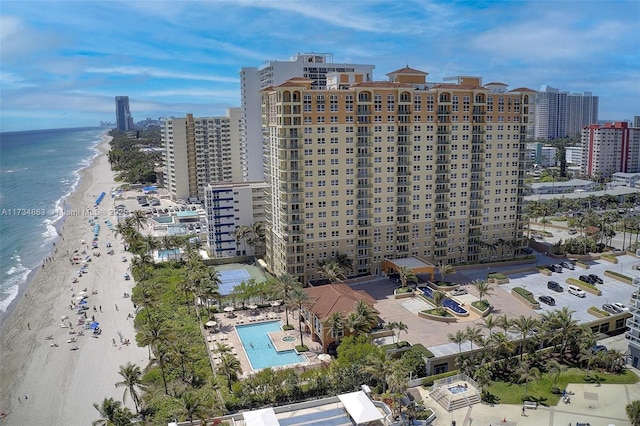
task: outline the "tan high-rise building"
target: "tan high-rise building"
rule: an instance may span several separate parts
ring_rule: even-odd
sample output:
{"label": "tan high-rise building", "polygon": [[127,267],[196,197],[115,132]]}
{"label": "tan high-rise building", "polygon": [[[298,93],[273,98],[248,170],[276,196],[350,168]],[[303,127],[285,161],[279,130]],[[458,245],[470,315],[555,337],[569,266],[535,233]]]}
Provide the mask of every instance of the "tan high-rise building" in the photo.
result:
{"label": "tan high-rise building", "polygon": [[265,213],[267,224],[267,262],[276,274],[288,272],[308,282],[318,270],[317,261],[329,259],[339,253],[349,255],[357,274],[379,274],[382,260],[417,256],[430,262],[455,264],[489,259],[503,253],[509,254],[523,245],[521,209],[524,166],[525,137],[532,135],[535,92],[528,89],[507,90],[504,83],[491,83],[483,86],[480,77],[457,77],[455,83],[426,83],[427,73],[406,67],[388,74],[389,82],[367,82],[365,75],[354,73],[336,73],[327,76],[327,88],[312,88],[310,78],[295,78],[262,91],[262,104],[266,182]]}
{"label": "tan high-rise building", "polygon": [[184,118],[172,118],[164,120],[161,131],[162,140],[166,151],[165,156],[165,186],[170,192],[173,199],[193,199],[204,200],[204,189],[207,184],[225,182],[243,182],[242,163],[242,155],[240,142],[241,126],[241,117],[240,108],[227,108],[227,116],[215,117],[194,117],[190,113]]}

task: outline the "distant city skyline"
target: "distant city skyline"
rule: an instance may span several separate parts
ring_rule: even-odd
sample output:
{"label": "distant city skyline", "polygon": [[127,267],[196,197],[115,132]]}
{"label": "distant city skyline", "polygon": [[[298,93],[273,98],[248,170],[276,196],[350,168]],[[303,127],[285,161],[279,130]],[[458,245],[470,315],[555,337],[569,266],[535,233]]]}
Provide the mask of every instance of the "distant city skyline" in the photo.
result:
{"label": "distant city skyline", "polygon": [[242,67],[256,67],[268,60],[287,60],[298,53],[332,53],[335,62],[375,64],[374,80],[384,80],[386,73],[405,65],[429,72],[428,81],[439,81],[457,75],[483,76],[486,82],[499,81],[510,84],[510,88],[527,87],[538,91],[545,84],[571,92],[592,92],[600,97],[599,116],[610,120],[631,120],[640,113],[640,88],[638,82],[640,40],[637,23],[640,18],[640,1],[480,2],[411,1],[343,2],[275,1],[155,2],[151,8],[147,2],[26,1],[3,1],[0,19],[0,94],[1,98],[0,131],[97,125],[101,121],[114,119],[113,98],[121,94],[129,95],[131,112],[136,121],[151,117],[224,115],[225,108],[241,106],[239,73]]}

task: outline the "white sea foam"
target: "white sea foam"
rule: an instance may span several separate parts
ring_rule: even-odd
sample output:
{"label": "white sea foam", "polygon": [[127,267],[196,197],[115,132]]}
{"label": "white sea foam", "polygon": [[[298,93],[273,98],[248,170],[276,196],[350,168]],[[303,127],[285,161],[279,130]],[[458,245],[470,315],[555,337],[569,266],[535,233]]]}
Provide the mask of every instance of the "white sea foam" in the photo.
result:
{"label": "white sea foam", "polygon": [[[14,299],[18,296],[19,290],[19,285],[13,285],[0,292],[2,300],[0,300],[0,312],[6,312],[9,306]],[[25,279],[26,281],[26,276]]]}
{"label": "white sea foam", "polygon": [[2,280],[0,291],[0,312],[5,312],[13,300],[18,296],[20,283],[21,285],[27,280],[30,270],[21,263],[21,258],[16,252],[11,256],[11,260],[15,263],[5,274],[7,278]]}

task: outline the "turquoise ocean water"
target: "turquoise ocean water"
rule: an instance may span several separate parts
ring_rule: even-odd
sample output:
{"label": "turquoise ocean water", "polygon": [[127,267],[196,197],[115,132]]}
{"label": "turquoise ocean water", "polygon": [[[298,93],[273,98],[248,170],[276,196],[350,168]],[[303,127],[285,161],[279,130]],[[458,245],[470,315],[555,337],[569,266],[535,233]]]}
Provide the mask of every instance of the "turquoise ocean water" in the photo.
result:
{"label": "turquoise ocean water", "polygon": [[98,152],[96,146],[108,129],[96,127],[29,131],[0,133],[0,317],[27,283],[30,272],[41,265],[44,259],[51,254],[52,245],[57,237],[56,225],[61,218],[63,200],[77,187],[79,180],[79,171],[89,165]]}

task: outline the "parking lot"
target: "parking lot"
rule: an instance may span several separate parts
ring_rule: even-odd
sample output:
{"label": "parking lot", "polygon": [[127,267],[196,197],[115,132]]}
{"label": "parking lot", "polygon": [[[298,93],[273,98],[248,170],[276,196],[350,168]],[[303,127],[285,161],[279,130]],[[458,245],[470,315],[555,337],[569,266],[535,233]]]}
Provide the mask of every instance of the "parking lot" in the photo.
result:
{"label": "parking lot", "polygon": [[[594,306],[600,309],[606,303],[620,302],[628,306],[631,295],[636,289],[635,287],[604,276],[604,270],[610,270],[633,277],[639,275],[638,271],[632,270],[632,265],[640,262],[637,258],[625,255],[618,257],[619,263],[615,265],[605,261],[591,261],[589,270],[576,267],[574,271],[565,269],[560,273],[554,272],[549,278],[537,272],[533,272],[510,275],[510,283],[501,285],[501,287],[510,292],[514,287],[521,287],[532,292],[537,300],[541,295],[548,295],[555,299],[556,305],[552,306],[542,303],[539,312],[552,311],[566,306],[575,312],[572,316],[581,323],[592,321],[596,318],[587,312],[588,307]],[[578,279],[580,275],[596,274],[605,282],[595,286],[602,291],[601,297],[587,292],[586,297],[582,298],[568,293],[566,279],[571,278]],[[563,293],[556,292],[548,289],[546,283],[551,280],[558,282],[564,289]]]}

